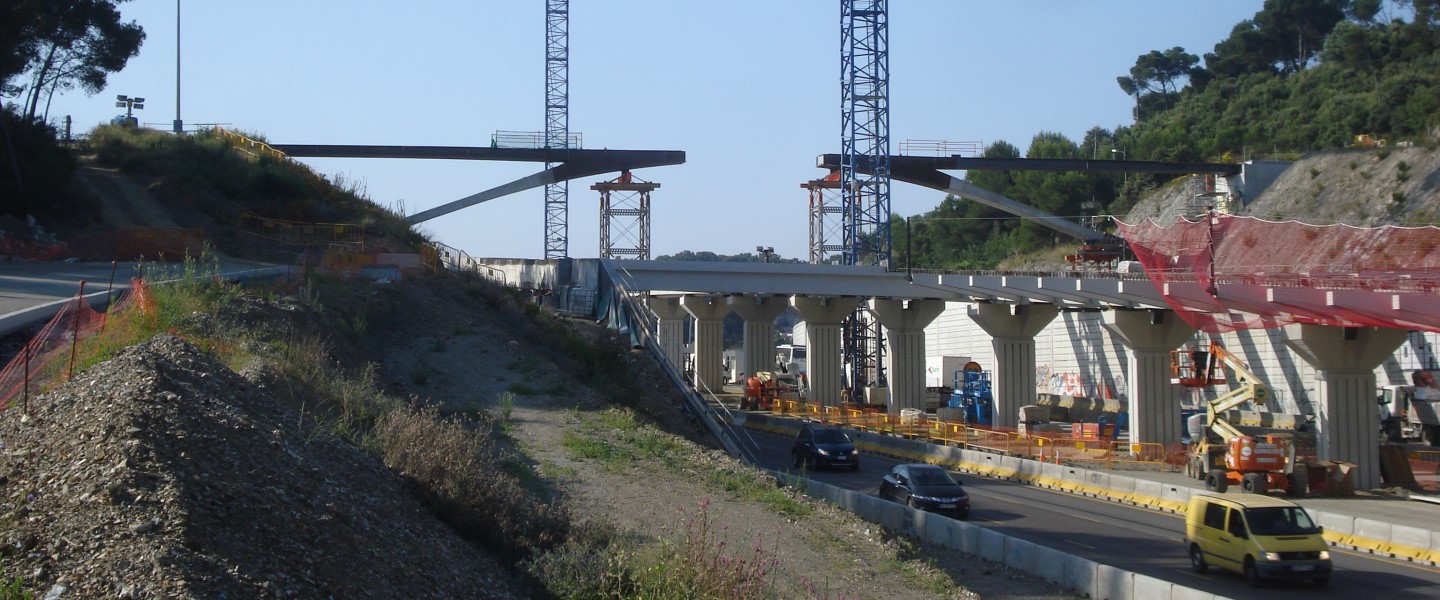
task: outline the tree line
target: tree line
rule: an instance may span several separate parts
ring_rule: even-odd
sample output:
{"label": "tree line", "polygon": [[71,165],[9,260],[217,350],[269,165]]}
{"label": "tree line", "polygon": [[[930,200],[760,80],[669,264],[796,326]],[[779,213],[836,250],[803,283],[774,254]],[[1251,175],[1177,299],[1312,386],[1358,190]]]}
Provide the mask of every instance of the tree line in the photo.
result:
{"label": "tree line", "polygon": [[[1121,159],[1186,162],[1234,162],[1258,158],[1293,158],[1304,152],[1345,147],[1359,134],[1434,145],[1433,128],[1440,126],[1440,0],[1267,0],[1253,18],[1237,23],[1229,35],[1201,57],[1178,47],[1141,54],[1129,72],[1116,78],[1121,91],[1134,99],[1134,123],[1111,130],[1094,126],[1077,142],[1055,132],[1038,132],[1024,152],[1010,142],[996,141],[985,148],[983,156],[1001,158]],[[989,269],[1014,256],[1077,243],[1042,226],[955,196],[947,196],[936,208],[908,220],[896,214],[891,223],[895,265],[935,269]],[[971,183],[1060,216],[1081,219],[1098,215],[1125,215],[1141,195],[1164,181],[1153,176],[1015,171],[970,171],[965,178]]]}
{"label": "tree line", "polygon": [[122,21],[118,5],[127,0],[6,0],[0,3],[0,99],[6,100],[0,114],[0,205],[0,215],[49,217],[71,221],[79,215],[73,209],[70,181],[75,167],[73,158],[57,146],[56,133],[44,123],[50,100],[57,94],[77,89],[93,94],[104,90],[109,74],[122,70],[130,59],[137,56],[146,34],[137,23]]}

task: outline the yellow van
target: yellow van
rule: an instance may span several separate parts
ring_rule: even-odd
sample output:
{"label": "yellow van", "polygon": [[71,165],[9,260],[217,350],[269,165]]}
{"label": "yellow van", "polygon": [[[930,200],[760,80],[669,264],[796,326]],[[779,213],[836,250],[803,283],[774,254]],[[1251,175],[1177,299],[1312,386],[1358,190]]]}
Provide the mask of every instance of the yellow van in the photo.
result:
{"label": "yellow van", "polygon": [[1258,585],[1266,579],[1309,579],[1321,586],[1328,584],[1332,570],[1328,547],[1323,537],[1323,528],[1317,525],[1302,507],[1284,499],[1254,494],[1196,494],[1191,497],[1186,516],[1186,539],[1193,570],[1202,575],[1212,566],[1242,574],[1250,585]]}

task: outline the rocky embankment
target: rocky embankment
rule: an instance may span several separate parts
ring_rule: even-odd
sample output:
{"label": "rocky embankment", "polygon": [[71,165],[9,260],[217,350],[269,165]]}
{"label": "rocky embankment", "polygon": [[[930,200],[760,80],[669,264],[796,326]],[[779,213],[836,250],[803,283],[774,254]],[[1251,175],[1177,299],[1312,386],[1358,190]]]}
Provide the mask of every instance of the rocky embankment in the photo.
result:
{"label": "rocky embankment", "polygon": [[89,370],[50,393],[32,399],[28,415],[17,408],[0,414],[0,561],[49,598],[499,598],[512,597],[496,563],[451,532],[415,500],[399,477],[352,445],[327,435],[267,392],[178,337],[161,335]]}

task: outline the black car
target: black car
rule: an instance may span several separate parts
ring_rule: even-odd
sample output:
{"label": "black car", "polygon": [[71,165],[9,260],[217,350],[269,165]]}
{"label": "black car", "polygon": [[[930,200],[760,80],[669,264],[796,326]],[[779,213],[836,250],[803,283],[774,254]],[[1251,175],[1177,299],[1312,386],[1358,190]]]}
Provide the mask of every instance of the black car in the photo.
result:
{"label": "black car", "polygon": [[970,509],[969,497],[962,485],[945,470],[937,466],[925,464],[904,464],[896,466],[882,478],[879,490],[879,497],[898,502],[902,502],[913,508],[942,514],[960,519],[967,519]]}
{"label": "black car", "polygon": [[798,467],[802,465],[812,470],[828,466],[847,467],[852,471],[859,470],[859,458],[858,451],[849,437],[842,428],[834,427],[813,427],[806,425],[797,436],[792,451],[793,464]]}

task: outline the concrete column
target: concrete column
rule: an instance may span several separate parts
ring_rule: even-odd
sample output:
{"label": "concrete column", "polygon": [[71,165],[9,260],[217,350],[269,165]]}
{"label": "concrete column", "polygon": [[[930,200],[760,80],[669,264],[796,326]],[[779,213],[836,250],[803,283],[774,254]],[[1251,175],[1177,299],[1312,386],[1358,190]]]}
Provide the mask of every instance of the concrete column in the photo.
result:
{"label": "concrete column", "polygon": [[790,300],[805,322],[808,339],[806,343],[808,391],[807,398],[810,402],[827,406],[838,406],[841,402],[841,391],[843,387],[842,324],[853,311],[857,303],[856,299],[849,297],[827,297],[795,296]]}
{"label": "concrete column", "polygon": [[663,355],[678,372],[683,372],[684,364],[684,327],[689,313],[681,305],[679,297],[650,297],[647,302],[650,309],[657,317],[658,321],[657,341]]}
{"label": "concrete column", "polygon": [[981,303],[970,306],[968,313],[972,320],[993,338],[992,343],[997,363],[992,370],[992,392],[996,404],[995,425],[1014,428],[1018,422],[1018,410],[1020,406],[1033,404],[1036,390],[1035,372],[1036,366],[1034,337],[1058,315],[1060,307],[1050,304],[1029,304],[1019,305],[992,303]]}
{"label": "concrete column", "polygon": [[1357,489],[1372,489],[1380,485],[1379,458],[1379,424],[1375,401],[1377,391],[1374,370],[1406,340],[1407,332],[1401,329],[1368,327],[1354,328],[1314,325],[1291,325],[1286,327],[1287,345],[1316,370],[1319,381],[1317,411],[1319,459],[1355,463],[1354,483]]}
{"label": "concrete column", "polygon": [[776,349],[774,341],[776,333],[775,319],[789,306],[786,297],[759,295],[729,296],[728,301],[730,309],[744,319],[743,354],[741,362],[744,374],[748,375],[763,371],[774,371],[776,364]]}
{"label": "concrete column", "polygon": [[1113,310],[1103,313],[1103,327],[1128,349],[1126,387],[1130,433],[1129,440],[1138,443],[1179,443],[1183,436],[1180,420],[1180,400],[1176,395],[1175,384],[1171,384],[1170,353],[1197,332],[1170,310]]}
{"label": "concrete column", "polygon": [[724,382],[723,371],[723,319],[731,311],[723,296],[696,296],[682,296],[681,306],[695,318],[694,351],[695,388],[700,392],[720,393]]}
{"label": "concrete column", "polygon": [[924,299],[900,300],[875,298],[869,301],[868,308],[885,329],[886,351],[889,392],[889,403],[888,412],[894,414],[905,408],[924,409],[925,375],[925,343],[924,328],[944,311],[945,304],[943,300]]}

